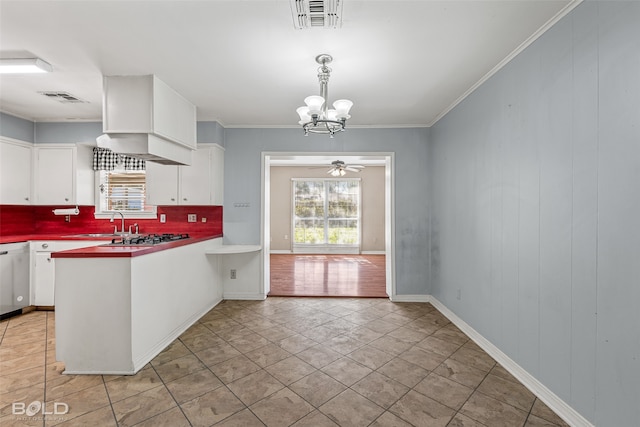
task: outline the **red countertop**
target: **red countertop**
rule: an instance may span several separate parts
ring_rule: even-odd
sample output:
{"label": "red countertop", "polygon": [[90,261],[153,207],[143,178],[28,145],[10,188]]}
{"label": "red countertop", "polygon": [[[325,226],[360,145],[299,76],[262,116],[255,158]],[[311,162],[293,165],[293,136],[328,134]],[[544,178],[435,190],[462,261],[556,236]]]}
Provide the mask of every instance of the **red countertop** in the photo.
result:
{"label": "red countertop", "polygon": [[179,240],[150,246],[124,245],[116,246],[106,245],[102,245],[51,253],[52,258],[112,258],[116,257],[125,258],[135,257],[178,247],[200,242],[211,239],[222,237],[222,233],[218,235],[206,235],[192,236],[188,239]]}

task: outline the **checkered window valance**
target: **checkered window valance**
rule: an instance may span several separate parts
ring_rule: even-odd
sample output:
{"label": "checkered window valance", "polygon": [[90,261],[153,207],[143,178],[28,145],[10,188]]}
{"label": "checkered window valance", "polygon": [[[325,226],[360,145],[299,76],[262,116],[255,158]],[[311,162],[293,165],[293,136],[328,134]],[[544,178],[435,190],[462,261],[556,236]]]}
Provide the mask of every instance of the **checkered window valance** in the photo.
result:
{"label": "checkered window valance", "polygon": [[95,147],[93,150],[93,170],[106,170],[110,171],[115,169],[119,164],[126,170],[145,170],[145,161],[137,158],[116,153],[106,148],[101,148]]}

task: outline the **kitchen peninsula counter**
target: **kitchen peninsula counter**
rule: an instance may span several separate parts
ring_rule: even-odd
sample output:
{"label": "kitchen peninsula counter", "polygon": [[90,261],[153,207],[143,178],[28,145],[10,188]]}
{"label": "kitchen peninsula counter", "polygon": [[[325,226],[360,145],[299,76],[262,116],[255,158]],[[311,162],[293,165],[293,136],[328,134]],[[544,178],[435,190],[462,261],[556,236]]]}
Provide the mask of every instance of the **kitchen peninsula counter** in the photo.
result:
{"label": "kitchen peninsula counter", "polygon": [[143,248],[103,246],[55,253],[56,263],[56,359],[65,363],[65,374],[104,374],[127,375],[135,374],[182,333],[222,300],[223,290],[218,262],[215,257],[207,256],[206,251],[222,245],[222,238],[214,236],[202,236]]}
{"label": "kitchen peninsula counter", "polygon": [[148,246],[124,245],[101,245],[53,253],[52,258],[98,258],[121,257],[127,258],[140,256],[196,243],[221,237],[222,235],[217,235],[191,236],[190,238]]}

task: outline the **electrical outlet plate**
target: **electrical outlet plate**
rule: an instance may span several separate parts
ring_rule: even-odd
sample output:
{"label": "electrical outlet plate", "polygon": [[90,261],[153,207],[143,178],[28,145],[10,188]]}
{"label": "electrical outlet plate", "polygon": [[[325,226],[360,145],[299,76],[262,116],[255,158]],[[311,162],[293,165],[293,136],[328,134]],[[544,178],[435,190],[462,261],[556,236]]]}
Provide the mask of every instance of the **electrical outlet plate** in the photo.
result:
{"label": "electrical outlet plate", "polygon": [[187,217],[188,222],[196,222],[197,220],[197,215],[195,214],[188,214],[188,219]]}
{"label": "electrical outlet plate", "polygon": [[232,279],[236,279],[237,275],[237,273],[235,269],[231,269],[230,272],[230,278]]}

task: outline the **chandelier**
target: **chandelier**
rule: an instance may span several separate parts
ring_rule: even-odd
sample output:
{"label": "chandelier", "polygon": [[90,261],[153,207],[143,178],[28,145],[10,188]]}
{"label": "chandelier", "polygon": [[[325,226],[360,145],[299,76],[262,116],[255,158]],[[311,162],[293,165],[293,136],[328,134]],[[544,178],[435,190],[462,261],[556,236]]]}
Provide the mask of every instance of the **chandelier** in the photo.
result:
{"label": "chandelier", "polygon": [[332,57],[327,54],[320,54],[315,59],[317,63],[321,65],[318,69],[318,78],[320,85],[320,95],[315,95],[309,96],[304,99],[306,106],[299,107],[296,111],[300,117],[299,123],[303,127],[305,137],[310,133],[329,134],[332,139],[334,134],[345,130],[346,120],[350,118],[349,111],[353,104],[352,101],[345,99],[336,100],[333,104],[334,109],[328,109],[328,83],[331,71],[331,69],[326,65],[332,62]]}

